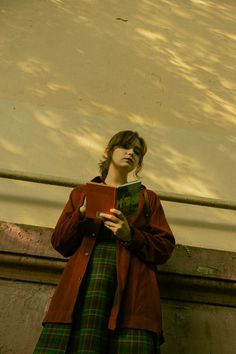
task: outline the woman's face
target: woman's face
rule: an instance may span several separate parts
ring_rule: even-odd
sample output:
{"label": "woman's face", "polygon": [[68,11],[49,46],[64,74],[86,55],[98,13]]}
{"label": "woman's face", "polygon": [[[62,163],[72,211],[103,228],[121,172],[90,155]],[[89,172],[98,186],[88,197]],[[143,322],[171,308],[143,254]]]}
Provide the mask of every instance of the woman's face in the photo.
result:
{"label": "woman's face", "polygon": [[134,170],[138,165],[139,164],[142,152],[142,148],[138,139],[135,139],[131,144],[127,145],[121,144],[121,145],[114,148],[111,161],[117,169],[121,169],[127,172],[128,173]]}

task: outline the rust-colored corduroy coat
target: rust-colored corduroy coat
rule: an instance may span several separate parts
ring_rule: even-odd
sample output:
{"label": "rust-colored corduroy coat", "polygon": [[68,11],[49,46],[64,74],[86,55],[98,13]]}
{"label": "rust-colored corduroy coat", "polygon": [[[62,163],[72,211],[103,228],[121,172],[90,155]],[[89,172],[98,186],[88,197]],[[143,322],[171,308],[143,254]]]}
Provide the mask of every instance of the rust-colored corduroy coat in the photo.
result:
{"label": "rust-colored corduroy coat", "polygon": [[[162,330],[161,308],[156,266],[165,263],[170,257],[175,245],[175,240],[166,219],[159,199],[153,191],[147,190],[151,213],[149,223],[146,224],[144,211],[145,201],[143,192],[141,189],[138,214],[128,219],[133,235],[133,241],[126,246],[117,240],[116,244],[117,250],[116,264],[117,270],[117,289],[107,328],[112,330],[119,327],[147,329],[160,335]],[[73,311],[80,289],[81,282],[86,274],[86,269],[91,255],[96,243],[96,237],[101,227],[101,221],[88,219],[80,220],[79,209],[83,203],[86,193],[86,186],[82,185],[73,189],[69,199],[59,219],[52,236],[52,244],[54,248],[66,257],[70,257],[55,291],[43,323],[73,323]],[[98,176],[95,181],[101,181]]]}

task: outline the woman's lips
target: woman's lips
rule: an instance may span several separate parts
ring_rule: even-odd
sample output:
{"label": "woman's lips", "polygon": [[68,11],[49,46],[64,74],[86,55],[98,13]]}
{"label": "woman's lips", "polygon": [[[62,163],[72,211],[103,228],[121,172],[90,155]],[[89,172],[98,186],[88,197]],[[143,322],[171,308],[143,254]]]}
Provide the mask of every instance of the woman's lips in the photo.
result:
{"label": "woman's lips", "polygon": [[133,162],[133,159],[129,158],[124,158],[124,160],[128,162],[130,164],[134,163]]}

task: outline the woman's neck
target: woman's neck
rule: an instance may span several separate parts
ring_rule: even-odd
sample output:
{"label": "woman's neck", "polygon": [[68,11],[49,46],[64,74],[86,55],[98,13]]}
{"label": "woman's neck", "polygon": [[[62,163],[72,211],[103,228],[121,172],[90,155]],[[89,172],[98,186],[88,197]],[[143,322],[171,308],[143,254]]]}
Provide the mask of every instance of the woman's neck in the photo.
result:
{"label": "woman's neck", "polygon": [[111,171],[108,171],[108,173],[104,181],[106,184],[116,186],[123,185],[121,184],[127,183],[127,174],[115,173]]}

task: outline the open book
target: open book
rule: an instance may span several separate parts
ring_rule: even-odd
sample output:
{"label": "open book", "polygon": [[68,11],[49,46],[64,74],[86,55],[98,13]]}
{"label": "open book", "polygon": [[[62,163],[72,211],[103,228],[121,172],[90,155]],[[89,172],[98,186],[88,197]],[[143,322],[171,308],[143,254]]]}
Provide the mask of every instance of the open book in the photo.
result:
{"label": "open book", "polygon": [[86,183],[86,197],[87,201],[86,210],[86,217],[91,218],[99,218],[101,212],[111,214],[110,209],[113,208],[121,210],[126,217],[129,217],[133,215],[137,212],[139,200],[139,194],[141,187],[141,181],[133,181],[116,187],[99,183],[91,182]]}

